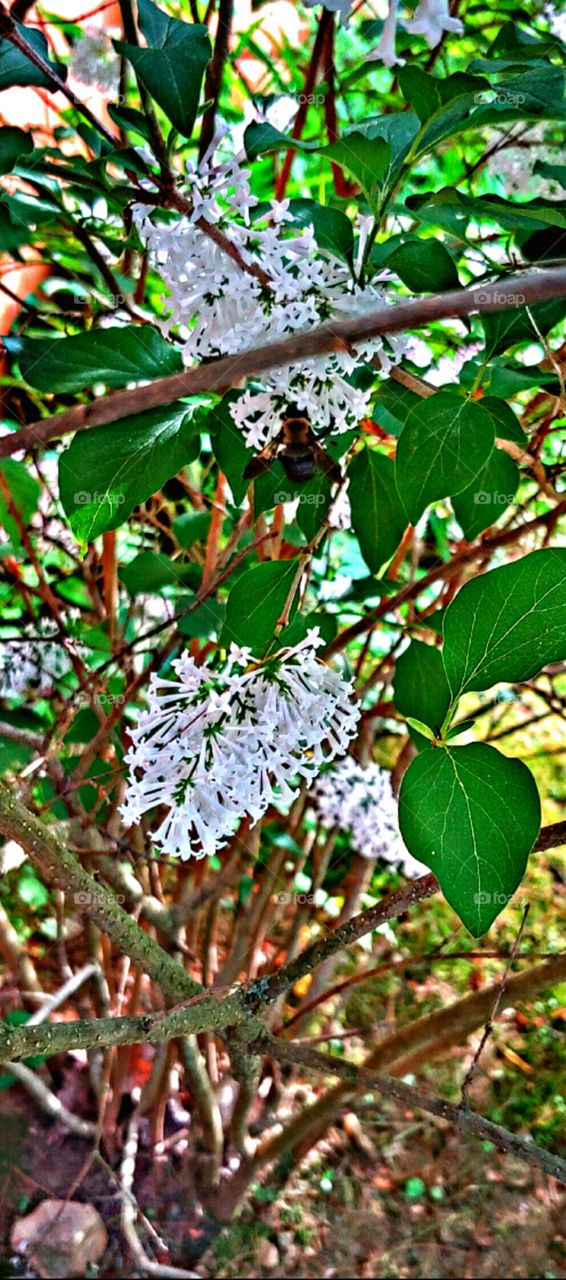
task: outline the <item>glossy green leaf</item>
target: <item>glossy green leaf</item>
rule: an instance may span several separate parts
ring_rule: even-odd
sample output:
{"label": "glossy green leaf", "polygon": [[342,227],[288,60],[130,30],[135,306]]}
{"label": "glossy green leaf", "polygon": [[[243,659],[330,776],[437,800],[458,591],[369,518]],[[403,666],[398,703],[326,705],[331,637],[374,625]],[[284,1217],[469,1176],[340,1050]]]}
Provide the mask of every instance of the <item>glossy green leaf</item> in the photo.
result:
{"label": "glossy green leaf", "polygon": [[378,574],[398,547],[406,527],[407,521],[395,485],[395,470],[393,462],[386,456],[366,447],[356,454],[348,469],[350,498],[353,528],[358,538],[362,554],[372,573]]}
{"label": "glossy green leaf", "polygon": [[155,378],[183,370],[180,352],[164,340],[156,329],[149,326],[127,325],[122,328],[92,329],[68,338],[54,339],[23,339],[19,360],[22,373],[27,382],[40,390],[52,393],[80,392],[98,383],[110,388],[124,387],[128,382]]}
{"label": "glossy green leaf", "polygon": [[431,729],[438,735],[446,717],[451,698],[440,650],[435,647],[414,640],[397,660],[393,687],[395,707],[408,720],[417,720]]}
{"label": "glossy green leaf", "polygon": [[372,208],[376,211],[380,210],[382,194],[390,178],[392,168],[392,154],[390,144],[381,137],[369,138],[360,130],[356,130],[328,146],[325,151],[329,158],[349,172],[360,184]]}
{"label": "glossy green leaf", "polygon": [[395,473],[396,483],[407,518],[414,524],[428,505],[435,500],[453,495],[470,486],[491,453],[494,441],[494,428],[492,419],[478,404],[465,400],[452,392],[441,391],[417,403],[409,415],[398,440]]}
{"label": "glossy green leaf", "polygon": [[297,572],[297,561],[271,561],[254,566],[241,575],[232,588],[228,598],[225,624],[221,636],[221,644],[226,647],[233,643],[248,646],[259,656],[263,656],[273,640],[275,628],[282,614]]}
{"label": "glossy green leaf", "polygon": [[485,743],[446,748],[424,747],[411,764],[403,780],[399,800],[399,817],[401,833],[410,852],[434,871],[445,896],[473,936],[481,936],[505,907],[521,881],[540,827],[540,802],[533,775],[521,761],[507,758]]}
{"label": "glossy green leaf", "polygon": [[520,481],[520,473],[514,461],[508,454],[496,447],[492,451],[486,462],[476,477],[472,485],[452,498],[452,505],[457,519],[467,540],[471,541],[501,517],[514,500]]}
{"label": "glossy green leaf", "polygon": [[120,41],[114,41],[115,48],[126,56],[145,87],[178,131],[185,137],[191,137],[197,113],[204,73],[211,56],[211,45],[207,28],[203,24],[183,22],[166,14],[149,0],[138,0],[138,14],[140,29],[147,41],[148,48],[143,48]]}
{"label": "glossy green leaf", "polygon": [[467,583],[451,603],[445,613],[443,659],[450,688],[455,699],[467,690],[483,691],[500,682],[514,683],[530,679],[549,663],[566,658],[566,549],[557,548],[536,551],[513,563],[495,569]]}
{"label": "glossy green leaf", "polygon": [[76,434],[70,447],[61,456],[59,466],[60,497],[76,536],[83,542],[89,542],[102,532],[120,527],[134,508],[160,489],[162,485],[198,455],[200,443],[192,415],[192,410],[178,403],[133,416],[111,425]]}
{"label": "glossy green leaf", "polygon": [[[519,343],[540,341],[540,333],[544,336],[564,319],[564,300],[558,299],[538,303],[528,308],[521,306],[513,309],[491,314],[484,313],[481,318],[485,334],[486,348],[486,357],[490,359],[494,356],[503,353]],[[519,304],[521,300],[519,293],[517,300]]]}
{"label": "glossy green leaf", "polygon": [[414,293],[438,292],[459,287],[460,283],[458,273],[453,258],[441,241],[430,239],[417,242],[412,241],[399,246],[387,260],[387,266],[396,273],[407,287]]}

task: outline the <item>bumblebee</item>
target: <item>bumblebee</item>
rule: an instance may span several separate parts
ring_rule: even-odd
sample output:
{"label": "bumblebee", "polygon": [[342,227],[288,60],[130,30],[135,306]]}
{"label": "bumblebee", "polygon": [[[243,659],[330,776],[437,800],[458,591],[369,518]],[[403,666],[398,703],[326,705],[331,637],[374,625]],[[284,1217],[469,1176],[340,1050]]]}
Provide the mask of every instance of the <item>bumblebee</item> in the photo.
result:
{"label": "bumblebee", "polygon": [[289,481],[295,484],[302,484],[312,479],[318,467],[333,483],[339,483],[342,477],[340,468],[319,444],[314,434],[309,418],[294,406],[290,406],[282,420],[281,428],[276,437],[258,454],[247,465],[244,472],[245,478],[253,479],[269,470],[276,458],[279,458]]}

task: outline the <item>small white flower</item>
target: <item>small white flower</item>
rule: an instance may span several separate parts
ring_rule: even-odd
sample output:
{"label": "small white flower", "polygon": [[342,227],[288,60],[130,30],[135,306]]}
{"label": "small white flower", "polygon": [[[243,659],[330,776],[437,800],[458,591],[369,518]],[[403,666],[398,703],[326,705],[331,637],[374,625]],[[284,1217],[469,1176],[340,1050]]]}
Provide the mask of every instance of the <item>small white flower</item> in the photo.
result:
{"label": "small white flower", "polygon": [[397,57],[396,50],[396,34],[398,18],[398,10],[399,0],[390,0],[389,9],[378,46],[369,54],[367,61],[381,61],[388,68],[398,65],[403,66],[405,61]]}
{"label": "small white flower", "polygon": [[83,84],[99,89],[103,93],[114,93],[119,89],[120,61],[107,34],[95,27],[84,31],[73,46],[69,63],[69,73]]}
{"label": "small white flower", "polygon": [[413,857],[405,847],[399,831],[397,802],[392,790],[390,774],[372,762],[363,767],[349,755],[319,777],[314,790],[315,804],[325,827],[336,826],[350,834],[353,848],[362,856],[371,860],[380,860],[400,868],[409,879],[426,873],[427,868]]}
{"label": "small white flower", "polygon": [[187,652],[172,664],[177,680],[153,676],[149,689],[147,709],[141,713],[132,734],[132,745],[125,758],[130,770],[127,799],[121,811],[125,822],[135,825],[147,811],[165,805],[168,811],[152,839],[165,853],[183,858],[207,856],[222,847],[245,815],[257,821],[272,803],[289,804],[295,797],[299,779],[314,780],[323,764],[344,752],[356,729],[360,711],[351,698],[351,686],[316,658],[315,649],[323,642],[316,628],[295,648],[285,649],[261,663],[250,663],[250,650],[232,645],[223,671],[198,666]]}
{"label": "small white flower", "polygon": [[61,679],[70,672],[72,665],[69,655],[57,634],[41,619],[27,637],[0,636],[0,698],[16,698],[25,693],[35,692],[40,696],[48,695],[56,681]]}
{"label": "small white flower", "polygon": [[435,48],[441,41],[445,33],[462,34],[464,30],[464,25],[459,19],[450,16],[448,0],[420,0],[413,18],[404,22],[406,29],[413,34],[418,34],[423,36],[429,48]]}

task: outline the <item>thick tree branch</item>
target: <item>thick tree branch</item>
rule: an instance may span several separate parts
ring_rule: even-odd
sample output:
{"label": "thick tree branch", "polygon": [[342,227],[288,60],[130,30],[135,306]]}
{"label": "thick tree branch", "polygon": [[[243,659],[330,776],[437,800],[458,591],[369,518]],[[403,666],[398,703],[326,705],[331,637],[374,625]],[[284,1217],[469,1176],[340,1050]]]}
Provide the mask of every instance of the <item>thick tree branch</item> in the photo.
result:
{"label": "thick tree branch", "polygon": [[390,305],[384,305],[364,314],[354,314],[347,319],[331,322],[234,356],[223,357],[173,375],[158,379],[146,386],[113,392],[84,405],[77,405],[50,418],[36,422],[0,439],[0,457],[5,457],[21,449],[35,448],[68,433],[114,422],[135,413],[170,404],[183,396],[228,388],[253,375],[332,352],[338,352],[374,337],[420,328],[435,320],[468,316],[474,313],[489,314],[566,296],[566,265],[546,270],[534,269],[495,283],[475,284],[472,288],[457,290],[427,298],[416,298]]}

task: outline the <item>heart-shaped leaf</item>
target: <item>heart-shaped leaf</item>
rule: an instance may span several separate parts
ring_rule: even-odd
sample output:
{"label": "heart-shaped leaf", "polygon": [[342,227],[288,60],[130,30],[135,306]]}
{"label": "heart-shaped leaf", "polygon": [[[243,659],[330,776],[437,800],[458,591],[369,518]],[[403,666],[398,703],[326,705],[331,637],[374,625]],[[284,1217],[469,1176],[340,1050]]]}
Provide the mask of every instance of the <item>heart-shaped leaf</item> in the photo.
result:
{"label": "heart-shaped leaf", "polygon": [[419,720],[438,734],[442,726],[451,700],[440,649],[414,640],[397,660],[394,684],[394,701],[398,710],[406,719]]}
{"label": "heart-shaped leaf", "polygon": [[444,748],[425,746],[411,764],[403,780],[399,801],[399,817],[401,833],[409,851],[433,870],[445,896],[473,936],[481,936],[506,905],[521,881],[540,826],[540,802],[533,775],[521,761],[505,757],[485,743],[465,746]]}
{"label": "heart-shaped leaf", "polygon": [[211,55],[211,46],[207,28],[202,24],[184,22],[167,15],[149,0],[138,0],[138,14],[140,29],[149,47],[143,48],[120,41],[114,41],[115,48],[127,57],[139,79],[178,131],[185,137],[191,137],[197,113],[203,76]]}

